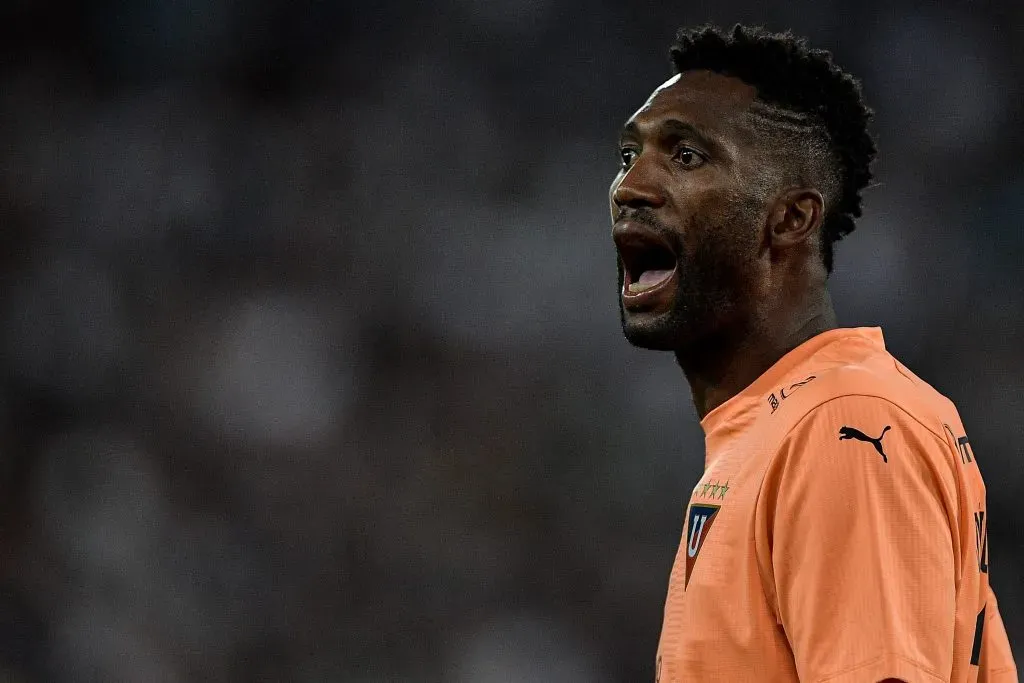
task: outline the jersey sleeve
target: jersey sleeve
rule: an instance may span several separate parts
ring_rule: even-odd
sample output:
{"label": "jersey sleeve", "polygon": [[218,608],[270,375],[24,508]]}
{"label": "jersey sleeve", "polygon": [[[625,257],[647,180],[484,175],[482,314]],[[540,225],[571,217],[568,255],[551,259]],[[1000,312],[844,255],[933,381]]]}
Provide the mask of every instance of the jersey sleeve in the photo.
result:
{"label": "jersey sleeve", "polygon": [[766,474],[763,490],[776,614],[790,643],[801,681],[834,683],[880,681],[890,677],[907,681],[948,681],[952,664],[959,562],[957,481],[942,439],[889,400],[865,396],[847,396],[829,400],[810,411],[787,435]]}
{"label": "jersey sleeve", "polygon": [[989,587],[986,608],[986,624],[985,628],[986,642],[981,648],[980,667],[978,683],[1018,683],[1017,671],[1013,656],[1003,622],[999,612],[998,603],[994,593]]}

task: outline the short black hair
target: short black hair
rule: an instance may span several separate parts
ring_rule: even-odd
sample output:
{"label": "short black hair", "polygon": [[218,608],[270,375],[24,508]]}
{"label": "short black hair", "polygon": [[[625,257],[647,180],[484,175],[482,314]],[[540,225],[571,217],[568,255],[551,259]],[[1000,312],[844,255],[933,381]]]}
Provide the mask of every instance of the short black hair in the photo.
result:
{"label": "short black hair", "polygon": [[758,101],[798,116],[791,123],[805,120],[804,133],[816,131],[824,137],[825,158],[832,167],[834,197],[825,197],[830,204],[821,231],[822,256],[827,272],[832,272],[834,243],[855,229],[855,219],[861,216],[862,191],[872,179],[871,164],[877,151],[875,142],[867,128],[873,113],[864,102],[859,81],[836,65],[829,51],[809,48],[804,39],[795,37],[791,32],[773,33],[761,28],[736,24],[729,32],[711,25],[679,30],[669,54],[676,72],[706,70],[738,78],[756,89]]}

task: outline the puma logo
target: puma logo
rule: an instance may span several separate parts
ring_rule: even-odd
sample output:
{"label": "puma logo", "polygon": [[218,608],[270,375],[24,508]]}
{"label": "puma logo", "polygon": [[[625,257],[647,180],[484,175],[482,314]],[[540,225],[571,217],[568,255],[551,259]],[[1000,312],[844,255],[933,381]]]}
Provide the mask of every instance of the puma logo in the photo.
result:
{"label": "puma logo", "polygon": [[839,431],[839,440],[853,439],[866,442],[871,443],[882,457],[883,461],[887,463],[887,458],[882,446],[882,439],[887,431],[891,429],[890,425],[885,427],[879,437],[875,438],[870,437],[854,427],[844,426]]}

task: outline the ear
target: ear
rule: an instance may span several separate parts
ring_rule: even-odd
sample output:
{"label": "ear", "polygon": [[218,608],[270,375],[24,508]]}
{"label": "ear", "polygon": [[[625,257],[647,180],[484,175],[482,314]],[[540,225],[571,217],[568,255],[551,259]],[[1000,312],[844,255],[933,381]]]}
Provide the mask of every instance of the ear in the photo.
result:
{"label": "ear", "polygon": [[784,249],[794,246],[814,237],[824,220],[824,198],[818,190],[811,188],[798,188],[785,191],[775,202],[768,218],[768,236],[770,247],[777,249]]}

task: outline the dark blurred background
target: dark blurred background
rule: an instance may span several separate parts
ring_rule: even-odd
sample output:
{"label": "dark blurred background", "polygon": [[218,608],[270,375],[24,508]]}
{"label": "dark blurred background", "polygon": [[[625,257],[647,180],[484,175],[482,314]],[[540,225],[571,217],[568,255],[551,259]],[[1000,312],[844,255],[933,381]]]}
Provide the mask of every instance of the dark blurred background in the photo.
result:
{"label": "dark blurred background", "polygon": [[702,471],[703,442],[684,380],[669,356],[634,350],[620,337],[606,192],[617,165],[617,128],[670,73],[666,51],[679,24],[743,21],[802,32],[861,77],[876,114],[881,155],[860,228],[838,247],[833,292],[842,324],[881,324],[893,352],[958,404],[989,488],[992,577],[1018,660],[1024,659],[1024,288],[1021,275],[1024,240],[1024,3],[803,0],[768,10],[755,0],[674,3],[455,0],[353,4],[312,0],[7,0],[0,11],[0,208],[5,246],[0,264],[0,675],[3,681],[573,682],[650,681],[668,572],[679,540],[685,498]]}

